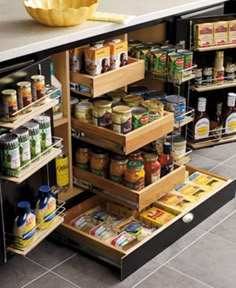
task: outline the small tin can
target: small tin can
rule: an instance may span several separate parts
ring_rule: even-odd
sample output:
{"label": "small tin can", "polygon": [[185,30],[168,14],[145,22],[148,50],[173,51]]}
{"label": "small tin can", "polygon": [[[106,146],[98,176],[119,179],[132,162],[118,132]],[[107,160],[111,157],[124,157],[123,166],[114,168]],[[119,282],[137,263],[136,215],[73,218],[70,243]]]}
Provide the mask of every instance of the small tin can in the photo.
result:
{"label": "small tin can", "polygon": [[181,80],[182,76],[182,72],[181,72],[184,68],[184,55],[183,55],[179,53],[170,53],[169,55],[168,53],[168,57],[169,73],[169,79],[173,81],[174,80]]}
{"label": "small tin can", "polygon": [[19,144],[20,150],[20,160],[21,166],[23,166],[29,162],[30,162],[31,158],[30,143],[29,133],[28,129],[24,127],[21,127],[11,131],[14,134],[18,137]]}
{"label": "small tin can", "polygon": [[176,95],[168,95],[166,98],[166,106],[165,108],[166,110],[174,113],[174,117],[176,122],[182,121],[185,119],[186,105],[186,100],[184,97]]}
{"label": "small tin can", "polygon": [[32,85],[32,94],[33,102],[34,102],[43,98],[41,101],[37,102],[39,106],[40,105],[45,104],[46,100],[44,97],[46,96],[45,83],[45,76],[43,75],[33,75],[32,77],[31,75]]}
{"label": "small tin can", "polygon": [[135,48],[138,46],[142,45],[142,41],[133,39],[129,39],[131,40],[128,40],[128,55],[132,57],[136,56],[135,55]]}
{"label": "small tin can", "polygon": [[149,54],[152,47],[150,44],[145,44],[147,45],[143,45],[137,46],[135,48],[135,58],[137,58],[143,60],[144,60],[145,64],[145,69],[148,70],[149,70],[149,66],[150,62]]}
{"label": "small tin can", "polygon": [[184,56],[184,69],[188,69],[190,70],[184,71],[183,76],[186,77],[190,76],[191,74],[191,69],[189,69],[193,66],[193,52],[185,49],[178,49],[177,52]]}
{"label": "small tin can", "polygon": [[32,101],[31,84],[30,82],[26,81],[21,81],[16,84],[17,85],[18,103],[18,108],[21,109],[25,107],[28,107],[21,112],[23,113],[32,112],[32,107],[31,105]]}
{"label": "small tin can", "polygon": [[19,115],[15,114],[18,110],[17,97],[16,90],[12,89],[5,89],[7,90],[3,90],[1,93],[3,97],[3,105],[4,117],[9,120],[16,120],[18,116]]}
{"label": "small tin can", "polygon": [[52,144],[52,138],[51,125],[51,121],[49,116],[43,115],[41,115],[35,118],[35,119],[39,124],[40,138],[40,142],[41,150],[42,152],[48,149]]}
{"label": "small tin can", "polygon": [[196,69],[195,72],[195,85],[198,86],[202,86],[203,75],[202,74],[202,69],[200,68],[198,69]]}
{"label": "small tin can", "polygon": [[212,85],[213,79],[213,68],[211,67],[205,67],[203,70],[203,85]]}
{"label": "small tin can", "polygon": [[129,106],[123,105],[118,105],[112,108],[112,128],[114,132],[125,134],[131,131],[132,129],[132,118],[131,109]]}
{"label": "small tin can", "polygon": [[159,74],[163,76],[165,76],[167,72],[167,51],[159,49],[156,49],[151,51],[152,56],[152,60],[151,71]]}
{"label": "small tin can", "polygon": [[39,124],[37,121],[33,120],[30,121],[24,124],[24,128],[25,127],[28,129],[30,138],[31,158],[31,159],[38,158],[41,152],[40,134]]}
{"label": "small tin can", "polygon": [[149,121],[149,114],[148,109],[144,108],[145,107],[141,107],[137,106],[139,107],[132,107],[131,111],[132,115],[132,128],[133,130],[143,126],[146,125]]}

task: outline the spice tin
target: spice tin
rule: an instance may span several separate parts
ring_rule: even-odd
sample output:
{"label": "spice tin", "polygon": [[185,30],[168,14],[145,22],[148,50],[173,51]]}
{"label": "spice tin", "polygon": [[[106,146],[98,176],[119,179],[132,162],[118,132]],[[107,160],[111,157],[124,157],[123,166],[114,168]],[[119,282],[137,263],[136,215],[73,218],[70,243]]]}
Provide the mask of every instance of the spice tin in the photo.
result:
{"label": "spice tin", "polygon": [[147,124],[149,121],[149,113],[147,109],[143,107],[139,107],[139,106],[137,107],[132,107],[131,111],[132,115],[132,128],[133,130],[143,126]]}
{"label": "spice tin", "polygon": [[51,125],[51,121],[49,116],[42,115],[40,116],[35,118],[35,120],[39,123],[40,137],[40,142],[41,150],[42,152],[48,149],[52,144],[52,138]]}
{"label": "spice tin", "polygon": [[25,107],[28,107],[21,112],[23,113],[32,112],[32,106],[28,106],[32,103],[31,83],[27,81],[21,81],[16,84],[17,85],[18,103],[18,108],[21,109]]}
{"label": "spice tin", "polygon": [[6,89],[1,92],[3,97],[3,109],[4,117],[9,120],[16,120],[18,116],[19,115],[15,114],[18,110],[18,108],[16,90],[12,89]]}
{"label": "spice tin", "polygon": [[182,74],[181,72],[184,68],[184,55],[183,55],[179,53],[172,53],[168,54],[168,60],[169,72],[169,76],[170,80],[174,80],[176,79],[181,80],[182,76]]}
{"label": "spice tin", "polygon": [[1,162],[2,172],[7,175],[12,176],[14,175],[14,172],[10,170],[16,170],[20,168],[20,150],[18,138],[15,134],[11,133],[7,133],[0,136],[0,156]]}
{"label": "spice tin", "polygon": [[31,160],[30,142],[29,133],[28,129],[24,127],[21,127],[11,131],[14,134],[18,137],[19,144],[20,150],[20,160],[21,166],[23,166]]}
{"label": "spice tin", "polygon": [[43,98],[42,100],[38,102],[38,105],[40,105],[44,104],[46,100],[42,97],[45,97],[46,93],[45,86],[45,76],[43,75],[33,75],[32,77],[31,75],[32,87],[32,94],[33,102],[38,100],[42,98]]}
{"label": "spice tin", "polygon": [[24,124],[24,128],[25,126],[29,131],[30,141],[31,155],[31,159],[38,158],[41,152],[40,134],[39,124],[37,121],[33,120],[30,121]]}

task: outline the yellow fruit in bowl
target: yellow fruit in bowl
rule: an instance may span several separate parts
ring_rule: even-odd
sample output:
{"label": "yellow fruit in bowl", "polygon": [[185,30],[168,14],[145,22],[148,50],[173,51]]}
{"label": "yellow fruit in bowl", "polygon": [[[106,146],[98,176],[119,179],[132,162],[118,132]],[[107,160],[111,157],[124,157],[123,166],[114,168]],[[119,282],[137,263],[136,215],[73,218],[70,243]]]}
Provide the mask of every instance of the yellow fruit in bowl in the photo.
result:
{"label": "yellow fruit in bowl", "polygon": [[77,25],[85,21],[92,16],[95,12],[98,6],[99,0],[62,0],[64,1],[58,0],[25,0],[24,5],[28,13],[33,19],[42,24],[50,26],[57,26],[61,27]]}

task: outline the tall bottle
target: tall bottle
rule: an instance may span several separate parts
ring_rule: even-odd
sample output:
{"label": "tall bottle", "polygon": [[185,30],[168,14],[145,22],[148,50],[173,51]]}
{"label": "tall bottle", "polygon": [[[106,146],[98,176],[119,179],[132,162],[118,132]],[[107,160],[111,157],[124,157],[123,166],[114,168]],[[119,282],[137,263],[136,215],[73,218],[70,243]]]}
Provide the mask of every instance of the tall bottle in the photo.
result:
{"label": "tall bottle", "polygon": [[171,143],[166,142],[166,143],[163,144],[163,152],[160,157],[159,160],[159,162],[161,166],[161,172],[160,177],[162,177],[166,175],[172,171],[173,169],[173,157],[171,151],[172,153],[172,148]]}
{"label": "tall bottle", "polygon": [[227,136],[236,133],[236,111],[235,107],[236,93],[234,93],[230,92],[229,94],[228,92],[227,102],[227,106],[225,111],[223,115],[223,120],[224,136]]}
{"label": "tall bottle", "polygon": [[224,76],[225,72],[224,65],[224,51],[216,51],[215,62],[213,72],[214,83],[218,84],[222,84],[224,81]]}
{"label": "tall bottle", "polygon": [[198,97],[197,112],[196,110],[193,126],[193,140],[196,141],[207,140],[205,139],[209,137],[210,124],[210,120],[208,115],[206,112],[206,98],[202,97],[200,97],[199,99]]}
{"label": "tall bottle", "polygon": [[66,192],[68,190],[69,182],[69,162],[68,155],[64,152],[62,151],[56,159],[56,180],[58,189],[62,192]]}
{"label": "tall bottle", "polygon": [[216,104],[216,108],[213,115],[212,116],[210,120],[210,134],[212,137],[210,138],[216,139],[220,139],[222,136],[223,125],[222,108],[222,102],[220,102]]}
{"label": "tall bottle", "polygon": [[51,84],[53,87],[58,89],[56,92],[51,95],[51,98],[57,100],[57,104],[53,107],[53,118],[54,120],[62,118],[63,115],[62,110],[62,85],[60,81],[55,77],[54,70],[53,61],[50,61],[50,70]]}

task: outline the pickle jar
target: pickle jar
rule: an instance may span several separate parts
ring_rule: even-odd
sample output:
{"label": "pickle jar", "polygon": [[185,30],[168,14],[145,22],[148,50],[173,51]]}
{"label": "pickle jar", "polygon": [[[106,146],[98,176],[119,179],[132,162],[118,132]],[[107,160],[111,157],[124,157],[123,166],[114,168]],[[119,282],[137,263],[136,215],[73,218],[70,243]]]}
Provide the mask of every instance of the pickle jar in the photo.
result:
{"label": "pickle jar", "polygon": [[75,159],[76,165],[77,167],[83,170],[89,170],[90,154],[90,152],[88,148],[86,147],[78,147],[75,154]]}
{"label": "pickle jar", "polygon": [[143,189],[145,185],[145,176],[144,165],[142,161],[138,160],[129,160],[127,164],[127,168],[125,172],[125,176],[124,180],[125,186],[126,186],[131,189],[139,191]]}
{"label": "pickle jar", "polygon": [[98,176],[104,177],[104,178],[108,176],[109,160],[109,158],[108,153],[107,153],[100,149],[97,149],[92,151],[90,161],[90,168],[92,173]]}
{"label": "pickle jar", "polygon": [[127,164],[128,160],[125,156],[120,155],[116,155],[112,157],[111,160],[109,168],[109,175],[111,180],[115,182],[120,184],[123,183],[124,175],[127,168]]}

